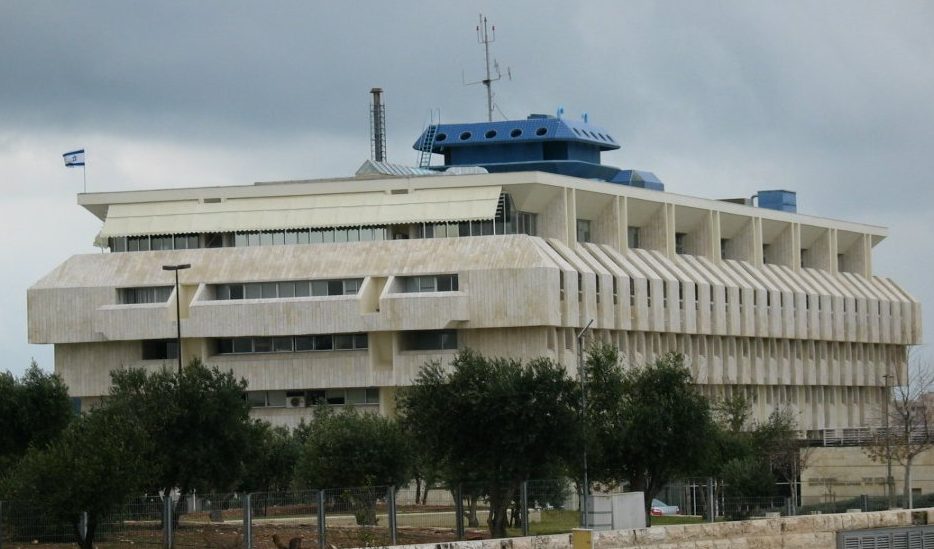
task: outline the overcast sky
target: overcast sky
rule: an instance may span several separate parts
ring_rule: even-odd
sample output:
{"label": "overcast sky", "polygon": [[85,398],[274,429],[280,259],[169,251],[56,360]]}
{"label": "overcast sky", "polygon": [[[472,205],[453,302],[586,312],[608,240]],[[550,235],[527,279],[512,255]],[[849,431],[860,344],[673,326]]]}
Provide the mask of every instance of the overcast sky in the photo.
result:
{"label": "overcast sky", "polygon": [[0,259],[0,368],[20,374],[33,356],[45,370],[53,368],[52,347],[26,343],[26,288],[74,253],[101,253],[91,244],[102,223],[75,203],[82,186],[81,169],[64,169],[61,153],[86,147],[88,191],[251,183],[255,181],[350,176],[368,155],[368,91],[378,85],[386,91],[389,161],[412,164],[417,157],[411,148],[430,108],[440,109],[445,122],[484,120],[484,89],[461,83],[482,78],[483,56],[474,31],[481,10],[496,27],[494,55],[513,77],[496,85],[496,102],[504,116],[523,119],[530,112],[552,113],[561,105],[572,118],[588,111],[592,122],[609,130],[623,149],[603,156],[606,164],[654,171],[672,192],[714,198],[748,196],[760,189],[785,188],[798,191],[799,212],[890,227],[890,236],[873,250],[875,272],[892,278],[933,310],[934,226],[931,213],[934,192],[934,2],[745,2],[465,2],[351,2],[123,1],[55,2],[6,0],[0,3],[0,173],[4,194],[0,209],[3,244]]}

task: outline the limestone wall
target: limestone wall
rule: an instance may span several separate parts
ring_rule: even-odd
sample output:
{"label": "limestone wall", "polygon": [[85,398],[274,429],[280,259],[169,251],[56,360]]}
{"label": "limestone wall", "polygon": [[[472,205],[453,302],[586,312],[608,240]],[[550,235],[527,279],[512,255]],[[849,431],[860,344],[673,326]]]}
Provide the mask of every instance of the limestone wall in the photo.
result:
{"label": "limestone wall", "polygon": [[[835,547],[837,532],[870,528],[907,526],[912,524],[912,511],[883,511],[883,512],[817,515],[706,524],[663,526],[644,529],[600,532],[594,534],[594,549],[625,549],[698,549],[702,548],[733,549],[773,549],[810,549]],[[485,540],[451,543],[402,546],[407,549],[542,549],[562,549],[571,547],[570,534],[498,540]],[[934,521],[934,508],[917,511],[927,520]]]}
{"label": "limestone wall", "polygon": [[[863,449],[858,447],[825,447],[808,449],[807,466],[802,472],[802,503],[806,505],[844,500],[864,495],[881,497],[886,494],[885,485],[886,465],[870,459]],[[912,485],[916,495],[934,493],[934,450],[929,450],[922,453],[915,459],[912,469]],[[893,461],[892,473],[895,483],[896,494],[902,494],[904,482],[904,467]]]}

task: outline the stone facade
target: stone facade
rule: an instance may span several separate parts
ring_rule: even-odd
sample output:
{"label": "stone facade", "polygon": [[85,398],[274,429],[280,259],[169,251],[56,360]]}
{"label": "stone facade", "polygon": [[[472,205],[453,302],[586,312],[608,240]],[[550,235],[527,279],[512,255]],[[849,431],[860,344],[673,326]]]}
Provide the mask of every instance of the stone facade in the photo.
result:
{"label": "stone facade", "polygon": [[[884,511],[879,512],[817,515],[688,525],[660,526],[643,529],[594,532],[594,549],[811,549],[836,547],[836,532],[874,528],[908,526],[913,523],[913,511]],[[572,548],[570,534],[495,540],[486,540],[436,544],[398,546],[405,549],[566,549]],[[930,520],[934,521],[934,508],[914,511],[926,523]]]}
{"label": "stone facade", "polygon": [[[411,383],[420,366],[430,360],[448,360],[459,347],[518,358],[551,357],[576,371],[576,332],[593,319],[590,337],[618,345],[627,364],[640,365],[670,351],[683,353],[701,390],[713,399],[741,392],[752,400],[756,419],[765,419],[777,406],[795,409],[802,431],[871,425],[885,394],[884,375],[904,376],[907,346],[921,341],[921,305],[891,280],[873,275],[871,248],[887,236],[884,228],[543,173],[522,173],[289,182],[238,186],[85,194],[78,201],[104,222],[101,244],[123,249],[135,238],[146,238],[148,250],[72,256],[28,290],[29,342],[55,344],[55,368],[76,396],[89,403],[107,392],[111,369],[134,366],[154,368],[175,364],[169,356],[146,356],[146,342],[169,342],[175,335],[176,302],[180,304],[184,360],[197,356],[247,379],[256,416],[291,425],[313,412],[309,401],[319,398],[393,413],[394,389]],[[336,280],[358,280],[359,288],[348,294],[218,299],[220,285]],[[180,272],[181,291],[158,303],[126,303],[120,298],[127,289],[174,285],[174,277],[161,266],[189,262],[192,268]],[[299,339],[323,334],[336,337],[361,333],[361,345],[299,353]],[[406,292],[407,276],[457,275],[458,287],[451,291]],[[326,221],[333,243],[300,243],[295,229],[316,233]],[[440,329],[457,345],[412,344],[413,338]],[[535,222],[518,231],[500,219],[510,207]],[[250,352],[228,352],[234,338],[253,346]],[[378,225],[386,239],[353,242],[344,240],[374,238],[370,225]],[[161,249],[174,240],[186,249]],[[357,224],[348,231],[342,219]]]}

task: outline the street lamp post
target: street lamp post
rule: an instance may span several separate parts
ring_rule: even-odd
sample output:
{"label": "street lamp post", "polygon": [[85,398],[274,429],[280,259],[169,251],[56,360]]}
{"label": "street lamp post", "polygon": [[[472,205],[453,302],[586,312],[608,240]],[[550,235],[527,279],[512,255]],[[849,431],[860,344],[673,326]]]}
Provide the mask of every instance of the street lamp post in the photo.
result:
{"label": "street lamp post", "polygon": [[885,385],[885,392],[883,404],[883,417],[885,434],[886,456],[887,464],[886,487],[886,492],[889,508],[894,507],[894,480],[892,474],[892,463],[891,440],[889,417],[889,401],[891,397],[891,393],[889,387],[889,380],[891,376],[887,373],[883,377]]}
{"label": "street lamp post", "polygon": [[181,301],[179,282],[179,278],[178,271],[188,269],[192,266],[189,264],[177,264],[175,265],[163,265],[162,269],[166,271],[174,271],[175,275],[176,312],[177,336],[177,346],[178,372],[181,376],[182,366],[182,348],[180,322],[180,299]]}
{"label": "street lamp post", "polygon": [[[583,350],[584,335],[590,328],[594,321],[592,318],[585,327],[577,333],[578,351],[578,371],[580,379],[581,393],[581,413],[584,425],[585,432],[587,423],[586,408],[586,371]],[[581,524],[584,529],[590,525],[588,519],[589,505],[588,499],[589,493],[587,452],[586,437],[586,432],[585,433],[584,443],[582,445],[583,477],[582,481]]]}

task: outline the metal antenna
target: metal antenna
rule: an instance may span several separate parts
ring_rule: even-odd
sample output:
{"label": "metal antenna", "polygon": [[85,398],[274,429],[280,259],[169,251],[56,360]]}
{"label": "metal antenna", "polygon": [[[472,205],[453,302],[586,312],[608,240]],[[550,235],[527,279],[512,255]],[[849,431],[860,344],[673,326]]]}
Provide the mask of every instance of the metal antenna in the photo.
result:
{"label": "metal antenna", "polygon": [[377,87],[373,87],[370,92],[372,95],[372,102],[370,112],[371,155],[372,159],[377,162],[382,162],[386,161],[386,141],[385,118],[385,107],[381,99],[382,89]]}
{"label": "metal antenna", "polygon": [[[480,13],[478,26],[476,27],[478,43],[482,44],[484,48],[485,60],[485,78],[481,80],[472,82],[464,82],[465,85],[483,84],[486,88],[487,96],[487,103],[488,121],[492,122],[494,110],[492,83],[502,78],[498,62],[494,59],[491,68],[490,44],[495,41],[495,26],[488,26],[488,19]],[[507,67],[507,74],[511,80],[511,70]]]}

